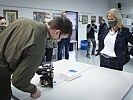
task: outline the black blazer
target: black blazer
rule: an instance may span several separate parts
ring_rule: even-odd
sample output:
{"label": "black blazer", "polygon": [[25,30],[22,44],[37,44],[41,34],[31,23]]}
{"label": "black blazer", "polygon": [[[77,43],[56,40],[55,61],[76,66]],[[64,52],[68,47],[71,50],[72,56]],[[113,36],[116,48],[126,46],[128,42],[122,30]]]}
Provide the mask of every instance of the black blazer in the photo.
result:
{"label": "black blazer", "polygon": [[[130,33],[128,28],[124,27],[124,28],[118,30],[118,32],[115,42],[114,50],[117,58],[119,62],[121,65],[125,65],[130,59],[130,56],[128,48],[128,42],[132,44],[133,46],[133,35]],[[104,40],[109,31],[108,29],[108,32],[103,36],[102,37],[101,41],[98,41],[101,43],[100,48],[100,52],[104,47]]]}

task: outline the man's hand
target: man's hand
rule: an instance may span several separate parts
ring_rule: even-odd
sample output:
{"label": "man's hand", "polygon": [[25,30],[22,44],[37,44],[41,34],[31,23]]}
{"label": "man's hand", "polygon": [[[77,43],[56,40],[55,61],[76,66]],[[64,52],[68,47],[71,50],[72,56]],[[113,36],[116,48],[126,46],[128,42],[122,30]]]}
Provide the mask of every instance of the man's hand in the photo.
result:
{"label": "man's hand", "polygon": [[40,97],[41,96],[41,92],[38,88],[37,91],[33,94],[31,94],[31,97],[36,98]]}

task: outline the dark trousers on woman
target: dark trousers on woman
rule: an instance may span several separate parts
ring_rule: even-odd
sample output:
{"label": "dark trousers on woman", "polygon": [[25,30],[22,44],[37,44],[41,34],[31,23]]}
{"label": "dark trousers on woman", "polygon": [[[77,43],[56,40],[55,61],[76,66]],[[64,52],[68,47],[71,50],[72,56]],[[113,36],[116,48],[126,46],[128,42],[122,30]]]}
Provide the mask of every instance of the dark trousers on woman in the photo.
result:
{"label": "dark trousers on woman", "polygon": [[61,60],[62,58],[62,51],[65,46],[65,59],[69,59],[69,50],[70,42],[70,38],[63,38],[65,39],[60,39],[62,40],[58,42],[58,60]]}
{"label": "dark trousers on woman", "polygon": [[110,57],[106,55],[101,54],[100,57],[100,66],[103,67],[113,69],[122,71],[123,69],[123,65],[120,64],[117,58],[118,57]]}
{"label": "dark trousers on woman", "polygon": [[0,68],[0,100],[11,100],[12,91],[11,88],[11,83],[10,78],[11,74],[9,70],[8,72],[8,68]]}

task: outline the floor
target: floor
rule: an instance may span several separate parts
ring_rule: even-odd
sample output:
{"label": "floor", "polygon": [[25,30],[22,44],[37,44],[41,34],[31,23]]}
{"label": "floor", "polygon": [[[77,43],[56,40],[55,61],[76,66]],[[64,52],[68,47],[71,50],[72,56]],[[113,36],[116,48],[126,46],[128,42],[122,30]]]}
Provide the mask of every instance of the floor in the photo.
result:
{"label": "floor", "polygon": [[[77,50],[76,57],[75,56],[75,51],[70,51],[70,60],[76,60],[76,61],[90,64],[94,65],[99,66],[100,62],[99,61],[99,56],[97,56],[91,55],[91,58],[87,58],[86,55],[86,50]],[[131,56],[131,60],[124,66],[124,70],[122,71],[131,72],[133,73],[133,56]]]}

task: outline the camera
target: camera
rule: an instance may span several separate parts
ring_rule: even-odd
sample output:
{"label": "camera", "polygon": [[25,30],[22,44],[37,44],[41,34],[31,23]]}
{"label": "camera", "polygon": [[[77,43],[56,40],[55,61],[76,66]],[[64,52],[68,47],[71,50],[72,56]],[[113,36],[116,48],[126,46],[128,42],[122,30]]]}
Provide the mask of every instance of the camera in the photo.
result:
{"label": "camera", "polygon": [[95,26],[95,24],[92,24],[92,26]]}
{"label": "camera", "polygon": [[36,72],[38,75],[41,75],[40,79],[40,83],[42,87],[47,87],[48,86],[53,88],[53,81],[54,73],[53,72],[54,68],[52,64],[42,64],[40,69],[39,67]]}

